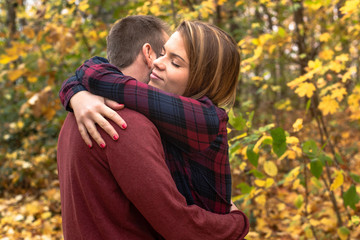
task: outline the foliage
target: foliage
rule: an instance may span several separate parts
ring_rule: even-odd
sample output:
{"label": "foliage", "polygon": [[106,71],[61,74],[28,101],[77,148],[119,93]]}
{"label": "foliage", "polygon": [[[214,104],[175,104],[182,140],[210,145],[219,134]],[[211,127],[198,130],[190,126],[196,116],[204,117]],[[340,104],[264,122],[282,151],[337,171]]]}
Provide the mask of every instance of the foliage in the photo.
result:
{"label": "foliage", "polygon": [[94,55],[105,56],[105,38],[112,23],[117,19],[130,14],[151,14],[161,18],[170,24],[173,29],[184,19],[198,19],[214,23],[229,32],[238,42],[242,53],[241,74],[236,103],[229,113],[229,143],[234,185],[233,200],[251,219],[251,231],[247,239],[356,239],[360,237],[359,219],[360,165],[360,77],[359,72],[360,0],[262,0],[252,1],[234,0],[176,1],[172,0],[136,1],[75,0],[26,1],[17,0],[9,1],[0,0],[0,84],[0,94],[4,97],[0,104],[0,180],[0,236],[9,239],[61,239],[61,215],[56,163],[56,146],[57,136],[66,113],[61,106],[57,96],[61,83],[86,59]]}

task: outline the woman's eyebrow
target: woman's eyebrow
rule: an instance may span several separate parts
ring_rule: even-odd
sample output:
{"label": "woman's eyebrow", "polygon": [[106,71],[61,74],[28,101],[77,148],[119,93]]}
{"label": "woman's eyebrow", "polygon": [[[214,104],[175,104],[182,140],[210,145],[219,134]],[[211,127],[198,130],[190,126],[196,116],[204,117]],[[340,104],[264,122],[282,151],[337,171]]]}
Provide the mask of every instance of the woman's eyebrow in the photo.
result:
{"label": "woman's eyebrow", "polygon": [[185,58],[183,58],[179,55],[175,53],[171,52],[169,52],[169,55],[172,57],[176,57],[182,60],[183,62],[188,63],[183,59]]}
{"label": "woman's eyebrow", "polygon": [[[167,53],[171,56],[169,57],[175,58],[173,57],[178,58],[181,60],[185,63],[188,64],[185,60],[184,58],[177,54],[173,52],[169,52]],[[164,45],[162,48],[162,49],[165,53],[166,51],[166,49]]]}

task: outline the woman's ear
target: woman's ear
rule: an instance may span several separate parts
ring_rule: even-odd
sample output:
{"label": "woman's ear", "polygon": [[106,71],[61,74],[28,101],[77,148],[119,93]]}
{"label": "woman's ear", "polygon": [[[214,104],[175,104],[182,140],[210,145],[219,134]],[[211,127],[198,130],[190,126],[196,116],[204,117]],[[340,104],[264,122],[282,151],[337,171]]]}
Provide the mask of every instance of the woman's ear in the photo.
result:
{"label": "woman's ear", "polygon": [[145,63],[148,67],[149,68],[153,68],[153,62],[156,58],[156,54],[153,50],[153,49],[149,43],[145,43],[142,48],[142,50],[144,58]]}

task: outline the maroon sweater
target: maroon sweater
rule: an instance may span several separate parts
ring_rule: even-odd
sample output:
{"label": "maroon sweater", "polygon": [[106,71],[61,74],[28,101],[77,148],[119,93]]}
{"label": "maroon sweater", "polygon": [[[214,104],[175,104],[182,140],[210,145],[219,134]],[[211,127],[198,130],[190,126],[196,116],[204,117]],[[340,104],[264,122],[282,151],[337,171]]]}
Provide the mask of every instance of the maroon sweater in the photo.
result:
{"label": "maroon sweater", "polygon": [[128,240],[137,239],[206,239],[242,239],[249,231],[249,221],[241,211],[236,211],[223,215],[208,212],[195,205],[187,206],[185,198],[178,192],[165,162],[163,149],[158,131],[152,123],[143,115],[128,109],[123,109],[120,114],[126,122],[131,123],[126,130],[122,130],[114,124],[113,125],[119,134],[119,140],[115,142],[103,131],[99,129],[108,145],[103,150],[95,144],[92,150],[88,148],[80,136],[74,115],[69,113],[61,130],[58,142],[58,154],[57,158],[60,183],[63,225],[63,229],[65,240],[78,239],[124,239]]}

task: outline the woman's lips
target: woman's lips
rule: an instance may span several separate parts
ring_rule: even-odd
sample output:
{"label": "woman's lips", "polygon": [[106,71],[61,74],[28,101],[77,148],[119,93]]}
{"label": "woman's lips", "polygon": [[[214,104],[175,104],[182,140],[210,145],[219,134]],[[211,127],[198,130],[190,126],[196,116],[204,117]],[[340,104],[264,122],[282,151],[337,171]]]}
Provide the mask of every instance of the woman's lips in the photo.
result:
{"label": "woman's lips", "polygon": [[150,75],[151,80],[152,79],[159,80],[163,80],[163,79],[159,77],[156,73],[152,72]]}

